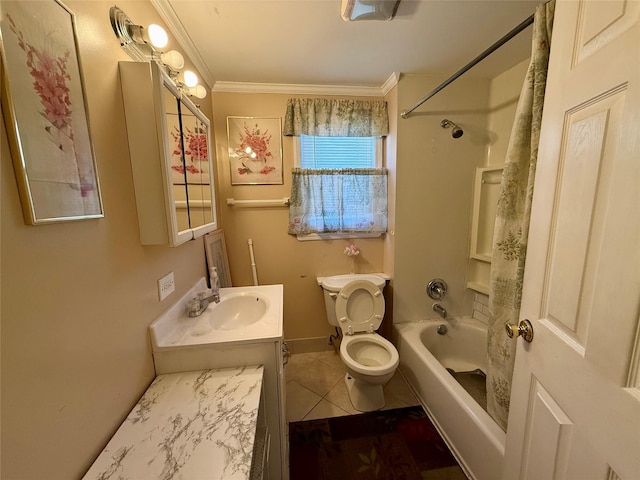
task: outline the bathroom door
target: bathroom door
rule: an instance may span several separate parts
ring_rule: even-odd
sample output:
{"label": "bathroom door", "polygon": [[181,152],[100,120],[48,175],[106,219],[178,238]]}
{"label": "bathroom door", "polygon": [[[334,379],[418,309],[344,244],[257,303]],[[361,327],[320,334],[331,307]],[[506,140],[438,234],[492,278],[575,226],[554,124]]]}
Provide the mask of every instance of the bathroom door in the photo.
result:
{"label": "bathroom door", "polygon": [[518,338],[503,480],[522,479],[539,480],[556,479],[589,480],[640,479],[640,86],[640,1],[557,1],[548,80],[543,118],[520,319],[528,318],[533,323],[534,337],[530,344]]}

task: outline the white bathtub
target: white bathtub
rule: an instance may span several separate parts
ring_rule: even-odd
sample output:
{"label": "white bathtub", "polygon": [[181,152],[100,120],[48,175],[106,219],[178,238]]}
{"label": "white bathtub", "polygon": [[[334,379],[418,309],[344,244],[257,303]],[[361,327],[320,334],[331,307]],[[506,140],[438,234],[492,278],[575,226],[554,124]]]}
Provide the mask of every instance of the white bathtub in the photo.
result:
{"label": "white bathtub", "polygon": [[[396,340],[400,358],[400,370],[419,397],[429,416],[451,449],[468,476],[475,480],[495,480],[501,477],[506,435],[482,407],[462,387],[445,368],[450,368],[457,371],[471,371],[479,368],[486,373],[486,327],[475,319],[463,317],[444,320],[431,320],[416,322],[399,323],[395,325]],[[448,327],[447,335],[439,335],[436,331],[440,324]]]}

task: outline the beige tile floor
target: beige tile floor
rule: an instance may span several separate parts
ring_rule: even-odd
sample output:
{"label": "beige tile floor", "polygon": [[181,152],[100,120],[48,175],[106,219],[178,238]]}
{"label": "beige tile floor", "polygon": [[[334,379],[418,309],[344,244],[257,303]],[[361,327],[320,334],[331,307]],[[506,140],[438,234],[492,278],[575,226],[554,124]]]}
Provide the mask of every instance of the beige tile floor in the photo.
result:
{"label": "beige tile floor", "polygon": [[[293,354],[285,368],[286,386],[286,399],[287,421],[292,422],[348,415],[362,413],[354,409],[349,400],[344,380],[346,370],[338,354],[333,351]],[[418,401],[398,371],[384,388],[385,402],[384,410],[419,405]]]}

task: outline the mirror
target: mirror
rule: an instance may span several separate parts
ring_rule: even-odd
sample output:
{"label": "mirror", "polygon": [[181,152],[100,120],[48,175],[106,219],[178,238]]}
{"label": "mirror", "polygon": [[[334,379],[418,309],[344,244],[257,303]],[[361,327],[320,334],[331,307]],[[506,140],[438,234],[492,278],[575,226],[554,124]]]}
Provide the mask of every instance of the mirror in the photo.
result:
{"label": "mirror", "polygon": [[[154,63],[120,62],[120,71],[135,187],[142,244],[157,244],[168,243],[173,247],[217,229],[213,169],[210,144],[210,121],[189,98],[183,95],[171,79]],[[164,205],[164,214],[158,211]]]}
{"label": "mirror", "polygon": [[186,231],[190,228],[188,215],[186,185],[185,180],[185,165],[183,151],[183,138],[181,133],[180,104],[179,98],[177,98],[171,85],[163,82],[162,97],[162,107],[165,117],[165,131],[167,147],[165,151],[169,158],[170,166],[170,172],[171,186],[172,193],[178,232],[182,232]]}
{"label": "mirror", "polygon": [[181,114],[183,134],[186,190],[188,201],[188,213],[190,228],[197,229],[212,222],[213,214],[211,207],[211,181],[209,155],[208,131],[209,126],[203,122],[187,103],[181,100]]}

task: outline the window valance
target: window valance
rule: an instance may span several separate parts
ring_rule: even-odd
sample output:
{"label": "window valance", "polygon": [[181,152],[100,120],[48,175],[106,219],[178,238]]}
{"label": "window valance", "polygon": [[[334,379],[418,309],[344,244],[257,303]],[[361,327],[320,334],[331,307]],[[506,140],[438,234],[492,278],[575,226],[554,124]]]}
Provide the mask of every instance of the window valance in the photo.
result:
{"label": "window valance", "polygon": [[284,136],[298,136],[302,135],[319,136],[354,137],[374,137],[385,136],[389,133],[387,103],[382,101],[331,99],[308,99],[292,98],[288,100],[283,132]]}

